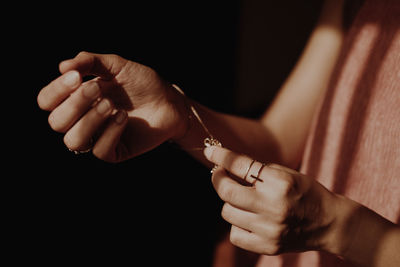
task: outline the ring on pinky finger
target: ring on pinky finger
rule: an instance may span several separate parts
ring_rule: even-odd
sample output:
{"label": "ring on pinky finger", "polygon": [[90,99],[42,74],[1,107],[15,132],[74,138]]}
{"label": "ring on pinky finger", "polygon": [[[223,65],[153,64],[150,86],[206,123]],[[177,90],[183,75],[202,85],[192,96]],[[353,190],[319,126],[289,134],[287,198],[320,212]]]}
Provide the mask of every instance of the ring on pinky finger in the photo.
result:
{"label": "ring on pinky finger", "polygon": [[68,148],[69,151],[74,153],[75,155],[84,154],[88,153],[92,151],[94,142],[93,138],[91,138],[88,147],[89,145],[89,148],[82,150],[75,150]]}

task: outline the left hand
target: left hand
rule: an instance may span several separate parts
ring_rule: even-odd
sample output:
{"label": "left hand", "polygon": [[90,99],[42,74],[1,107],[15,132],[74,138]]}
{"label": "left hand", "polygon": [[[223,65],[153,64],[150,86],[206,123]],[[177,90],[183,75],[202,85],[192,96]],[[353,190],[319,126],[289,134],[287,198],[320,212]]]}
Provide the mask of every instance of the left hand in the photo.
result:
{"label": "left hand", "polygon": [[[59,66],[61,76],[52,81],[39,92],[37,100],[40,108],[51,112],[48,121],[53,130],[64,133],[64,142],[71,151],[86,151],[93,146],[93,154],[100,159],[110,162],[118,162],[132,158],[156,147],[169,139],[173,139],[181,137],[188,127],[188,118],[186,105],[181,95],[153,69],[138,63],[128,60],[116,55],[100,54],[81,52],[75,58],[63,61]],[[88,81],[84,81],[84,77],[93,76]]]}
{"label": "left hand", "polygon": [[287,252],[314,250],[324,250],[329,251],[333,237],[332,230],[335,220],[336,195],[330,192],[315,180],[296,171],[276,164],[268,164],[264,166],[261,162],[254,161],[249,157],[235,153],[227,149],[214,146],[206,148],[204,152],[207,159],[219,166],[213,173],[212,182],[219,196],[225,203],[222,210],[222,217],[232,225],[230,239],[233,244],[244,249],[261,254],[274,255]]}

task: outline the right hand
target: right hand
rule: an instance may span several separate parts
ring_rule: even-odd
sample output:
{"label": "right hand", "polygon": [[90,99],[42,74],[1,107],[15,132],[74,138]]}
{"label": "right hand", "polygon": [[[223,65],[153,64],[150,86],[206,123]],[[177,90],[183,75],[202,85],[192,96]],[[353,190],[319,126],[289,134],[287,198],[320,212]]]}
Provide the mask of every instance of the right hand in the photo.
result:
{"label": "right hand", "polygon": [[[78,151],[85,150],[93,146],[93,154],[100,159],[110,162],[117,162],[125,160],[150,150],[167,140],[182,136],[186,129],[186,110],[181,96],[151,68],[142,65],[125,59],[115,55],[95,54],[81,51],[75,58],[61,62],[59,68],[62,75],[43,88],[39,93],[37,100],[40,108],[50,111],[49,124],[55,131],[65,133],[64,142],[69,149]],[[90,80],[82,83],[82,78],[89,75],[95,76]]]}

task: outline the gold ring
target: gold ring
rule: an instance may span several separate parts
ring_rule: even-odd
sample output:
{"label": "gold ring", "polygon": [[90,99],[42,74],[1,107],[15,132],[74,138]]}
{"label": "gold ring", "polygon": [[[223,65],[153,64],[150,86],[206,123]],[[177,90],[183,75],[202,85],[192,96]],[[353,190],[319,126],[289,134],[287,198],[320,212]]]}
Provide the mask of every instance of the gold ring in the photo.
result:
{"label": "gold ring", "polygon": [[264,181],[260,178],[259,177],[262,170],[262,169],[267,165],[263,163],[262,164],[259,169],[257,173],[257,176],[251,175],[249,176],[255,179],[252,183],[253,187],[257,181],[263,182]]}

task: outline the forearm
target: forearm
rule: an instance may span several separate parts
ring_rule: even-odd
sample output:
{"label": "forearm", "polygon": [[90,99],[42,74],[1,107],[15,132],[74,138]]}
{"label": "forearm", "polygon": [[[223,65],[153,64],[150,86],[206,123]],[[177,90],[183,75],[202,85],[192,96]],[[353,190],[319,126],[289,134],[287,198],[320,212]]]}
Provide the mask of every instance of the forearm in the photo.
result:
{"label": "forearm", "polygon": [[338,212],[337,220],[335,222],[334,231],[332,236],[334,236],[332,244],[335,244],[327,250],[338,255],[349,261],[353,262],[360,266],[369,267],[391,267],[400,266],[400,227],[396,225],[369,209],[357,203],[342,196],[338,196],[338,204],[337,208]]}
{"label": "forearm", "polygon": [[342,12],[343,0],[326,0],[318,23],[313,31],[301,56],[291,73],[279,91],[271,106],[265,113],[262,118],[262,122],[277,136],[279,143],[284,144],[282,147],[282,155],[290,167],[297,168],[301,160],[306,140],[317,105],[324,93],[329,83],[334,68],[341,49],[344,36],[342,25]]}
{"label": "forearm", "polygon": [[183,117],[188,118],[185,132],[183,137],[177,138],[175,141],[180,147],[202,162],[207,166],[211,166],[209,161],[204,158],[202,148],[204,148],[204,139],[209,137],[204,128],[188,107],[188,105],[193,105],[207,128],[214,137],[221,142],[223,146],[235,151],[249,155],[260,161],[267,162],[278,162],[283,164],[280,154],[280,147],[275,138],[271,133],[259,120],[240,117],[221,113],[214,111],[195,102],[186,100],[186,109],[182,109],[184,113]]}
{"label": "forearm", "polygon": [[[328,83],[341,47],[343,36],[341,21],[343,0],[326,0],[319,22],[311,35],[307,45],[299,61],[278,94],[271,106],[259,120],[252,120],[218,113],[194,103],[203,120],[214,136],[226,147],[241,153],[247,154],[261,161],[268,162],[275,162],[296,169],[300,162],[305,142],[317,104]],[[189,149],[201,146],[206,133],[198,122],[193,126],[184,139],[176,141],[191,154],[205,163],[201,153]]]}

